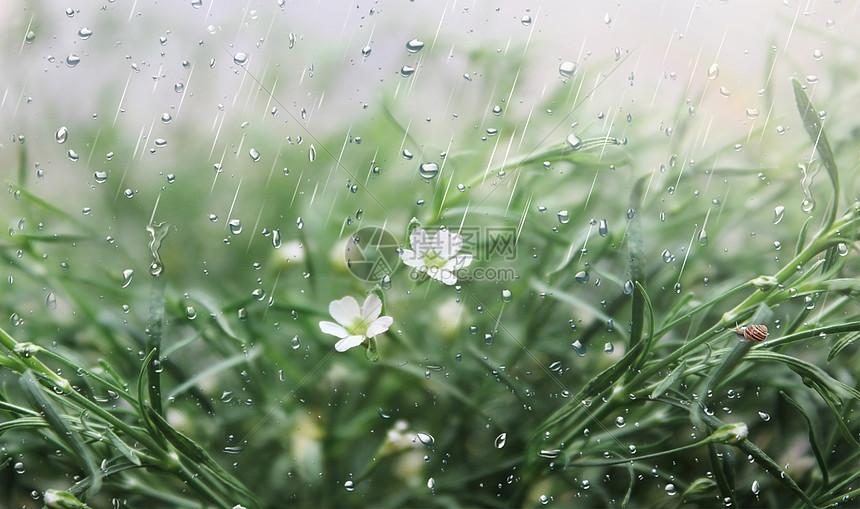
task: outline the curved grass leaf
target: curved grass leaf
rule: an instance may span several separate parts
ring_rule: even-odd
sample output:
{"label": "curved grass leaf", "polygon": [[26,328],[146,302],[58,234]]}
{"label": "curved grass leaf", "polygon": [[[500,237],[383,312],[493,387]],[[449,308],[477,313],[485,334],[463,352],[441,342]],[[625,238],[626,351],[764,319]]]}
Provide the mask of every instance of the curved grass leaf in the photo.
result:
{"label": "curved grass leaf", "polygon": [[829,475],[827,465],[815,434],[812,421],[809,416],[800,404],[798,403],[785,392],[780,389],[780,394],[786,401],[797,409],[805,419],[808,429],[809,442],[819,468],[822,474],[823,482],[825,486],[829,485]]}
{"label": "curved grass leaf", "polygon": [[821,231],[827,231],[835,220],[840,188],[837,167],[834,155],[824,130],[823,123],[803,88],[802,84],[794,77],[792,81],[796,103],[806,131],[813,143],[826,169],[833,188],[833,196],[828,208],[824,226]]}

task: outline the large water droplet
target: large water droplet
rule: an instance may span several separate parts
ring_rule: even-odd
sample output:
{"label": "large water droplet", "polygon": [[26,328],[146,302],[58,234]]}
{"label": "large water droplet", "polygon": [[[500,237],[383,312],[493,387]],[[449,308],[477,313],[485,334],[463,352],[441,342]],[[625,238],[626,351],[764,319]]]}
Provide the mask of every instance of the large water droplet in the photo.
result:
{"label": "large water droplet", "polygon": [[504,447],[506,443],[506,433],[502,433],[498,435],[494,441],[494,446],[498,449],[500,449]]}
{"label": "large water droplet", "polygon": [[420,51],[424,46],[424,42],[417,39],[412,39],[406,43],[406,48],[408,52],[412,53],[416,53]]}
{"label": "large water droplet", "polygon": [[624,283],[623,290],[624,295],[632,295],[634,289],[634,285],[632,281],[628,280]]}
{"label": "large water droplet", "polygon": [[598,234],[599,232],[600,236],[605,237],[608,233],[608,223],[606,219],[601,219],[599,223],[598,230]]}
{"label": "large water droplet", "polygon": [[416,435],[417,439],[424,445],[428,447],[432,447],[434,445],[435,441],[434,437],[428,433],[418,432]]}
{"label": "large water droplet", "polygon": [[402,77],[408,77],[415,73],[415,68],[407,65],[406,65],[401,68],[399,72]]}
{"label": "large water droplet", "polygon": [[311,144],[308,152],[308,156],[309,162],[314,162],[316,158],[316,152],[315,145]]}
{"label": "large water droplet", "polygon": [[46,302],[45,300],[46,306],[47,308],[52,310],[57,308],[57,302],[56,297],[54,293],[48,293],[46,297]]}
{"label": "large water droplet", "polygon": [[244,65],[246,64],[248,60],[248,55],[243,52],[239,52],[234,55],[233,60],[237,65]]}
{"label": "large water droplet", "polygon": [[578,340],[577,340],[571,344],[571,346],[578,355],[582,357],[586,355],[586,347]]}
{"label": "large water droplet", "polygon": [[125,288],[128,287],[132,280],[134,272],[132,269],[125,269],[122,273],[121,288]]}
{"label": "large water droplet", "polygon": [[66,142],[68,138],[68,129],[64,126],[58,129],[55,134],[55,139],[57,143],[62,144]]}
{"label": "large water droplet", "polygon": [[590,277],[589,273],[585,271],[580,271],[575,274],[574,279],[579,283],[584,284],[588,282]]}
{"label": "large water droplet", "polygon": [[573,62],[566,61],[559,65],[558,71],[560,75],[566,78],[572,78],[575,74],[577,70],[577,64]]}
{"label": "large water droplet", "polygon": [[512,300],[512,293],[511,291],[507,289],[503,289],[501,293],[502,302],[507,303],[511,302]]}
{"label": "large water droplet", "polygon": [[582,146],[582,141],[579,137],[574,134],[571,134],[566,137],[566,141],[572,150],[579,150]]}
{"label": "large water droplet", "polygon": [[570,220],[570,215],[568,210],[562,210],[557,213],[557,216],[560,223],[565,224],[567,224]]}
{"label": "large water droplet", "polygon": [[703,246],[707,246],[709,241],[707,232],[703,227],[699,232],[697,237],[697,241],[699,245]]}
{"label": "large water droplet", "polygon": [[709,67],[707,71],[707,75],[709,80],[714,80],[719,76],[720,70],[718,64],[714,63]]}
{"label": "large water droplet", "polygon": [[422,163],[419,167],[419,175],[423,178],[429,180],[434,178],[438,175],[439,171],[439,166],[435,163]]}
{"label": "large water droplet", "polygon": [[780,206],[775,207],[774,212],[774,217],[773,224],[775,225],[782,221],[783,217],[784,217],[785,207],[780,205]]}

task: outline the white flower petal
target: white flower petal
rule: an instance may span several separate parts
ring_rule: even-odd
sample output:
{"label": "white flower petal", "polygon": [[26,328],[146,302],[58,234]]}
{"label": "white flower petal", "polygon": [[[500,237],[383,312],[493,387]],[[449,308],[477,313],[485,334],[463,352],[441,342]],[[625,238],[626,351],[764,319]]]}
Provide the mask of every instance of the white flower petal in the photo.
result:
{"label": "white flower petal", "polygon": [[416,227],[410,235],[410,245],[419,257],[423,257],[431,248],[432,244],[432,239],[429,238],[425,230],[420,227]]}
{"label": "white flower petal", "polygon": [[393,322],[393,318],[389,316],[381,316],[370,324],[368,328],[366,333],[367,337],[373,337],[386,331],[390,328]]}
{"label": "white flower petal", "polygon": [[346,338],[349,334],[344,327],[338,324],[332,322],[326,321],[322,321],[318,323],[323,333],[328,334],[335,336],[339,338]]}
{"label": "white flower petal", "polygon": [[440,277],[434,278],[449,286],[454,285],[458,279],[453,271],[445,270],[444,269],[440,271]]}
{"label": "white flower petal", "polygon": [[430,278],[439,281],[443,281],[443,272],[447,272],[442,269],[437,267],[428,267],[425,271]]}
{"label": "white flower petal", "polygon": [[370,294],[365,300],[361,308],[362,319],[365,324],[369,324],[378,318],[382,310],[382,303],[377,294]]}
{"label": "white flower petal", "polygon": [[346,326],[351,326],[362,315],[357,301],[352,296],[347,296],[339,300],[332,301],[329,306],[329,311],[332,317],[340,324]]}
{"label": "white flower petal", "polygon": [[445,230],[440,230],[433,239],[432,247],[434,252],[444,259],[449,259],[459,252],[463,245],[463,239],[461,235]]}
{"label": "white flower petal", "polygon": [[422,270],[426,269],[426,264],[424,260],[420,258],[414,258],[416,259],[405,260],[407,259],[402,260],[405,265],[418,269],[422,269]]}
{"label": "white flower petal", "polygon": [[468,254],[459,255],[447,261],[443,268],[445,270],[451,271],[453,272],[466,267],[470,265],[473,259],[472,255]]}
{"label": "white flower petal", "polygon": [[335,345],[336,351],[341,352],[347,351],[349,349],[358,346],[366,339],[365,336],[358,335],[356,336],[349,336],[338,341]]}

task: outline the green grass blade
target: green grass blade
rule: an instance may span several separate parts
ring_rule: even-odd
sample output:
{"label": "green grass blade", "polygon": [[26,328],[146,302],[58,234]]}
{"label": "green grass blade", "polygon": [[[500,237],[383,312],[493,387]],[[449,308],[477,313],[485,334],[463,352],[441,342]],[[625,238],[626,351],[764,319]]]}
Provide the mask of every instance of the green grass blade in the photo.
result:
{"label": "green grass blade", "polygon": [[793,399],[785,392],[781,390],[780,394],[785,400],[799,411],[807,423],[809,442],[819,468],[822,474],[824,487],[829,485],[829,475],[827,465],[820,446],[816,437],[812,421],[807,413],[800,404]]}
{"label": "green grass blade", "polygon": [[802,119],[804,127],[822,160],[833,187],[833,196],[828,208],[824,226],[821,231],[827,231],[835,221],[840,189],[837,166],[833,152],[824,130],[823,123],[819,117],[818,113],[804,90],[802,84],[793,77],[792,82],[797,107]]}

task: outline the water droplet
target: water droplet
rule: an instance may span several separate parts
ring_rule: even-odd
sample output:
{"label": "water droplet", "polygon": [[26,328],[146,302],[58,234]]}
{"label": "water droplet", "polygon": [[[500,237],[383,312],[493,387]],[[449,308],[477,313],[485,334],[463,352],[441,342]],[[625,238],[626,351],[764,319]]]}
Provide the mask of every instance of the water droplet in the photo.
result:
{"label": "water droplet", "polygon": [[661,255],[663,262],[668,263],[672,262],[674,258],[670,251],[668,249],[664,249]]}
{"label": "water droplet", "polygon": [[196,309],[192,306],[186,306],[185,310],[185,314],[186,318],[190,320],[194,320],[197,316],[197,314]]}
{"label": "water droplet", "polygon": [[427,487],[431,490],[435,489],[435,479],[432,477],[430,477],[427,482]]}
{"label": "water droplet", "polygon": [[707,75],[709,80],[714,80],[719,76],[720,70],[718,64],[714,63],[709,67],[707,71]]}
{"label": "water droplet", "polygon": [[841,242],[837,244],[837,254],[840,256],[845,256],[847,255],[849,250],[847,244],[842,242]]}
{"label": "water droplet", "polygon": [[614,345],[610,342],[606,342],[604,346],[604,351],[605,353],[610,354],[614,352]]}
{"label": "water droplet", "polygon": [[558,71],[561,76],[565,78],[572,78],[575,74],[577,70],[578,66],[577,64],[573,62],[566,61],[559,65]]}
{"label": "water droplet", "polygon": [[278,250],[281,246],[282,240],[280,229],[274,229],[272,232],[272,241],[273,247]]}
{"label": "water droplet", "polygon": [[786,131],[785,127],[781,125],[777,125],[776,130],[777,134],[779,135],[783,135]]}
{"label": "water droplet", "polygon": [[301,341],[297,335],[291,339],[290,344],[291,348],[294,350],[299,349],[301,345]]}
{"label": "water droplet", "polygon": [[122,273],[121,288],[125,288],[128,287],[132,280],[134,272],[132,269],[125,269]]}
{"label": "water droplet", "polygon": [[775,207],[774,212],[774,217],[773,224],[775,225],[782,221],[783,217],[784,217],[785,207],[780,205],[780,206]]}
{"label": "water droplet", "polygon": [[699,231],[697,238],[697,241],[699,245],[703,246],[707,246],[708,244],[709,238],[708,240],[708,235],[705,229],[704,228]]}
{"label": "water droplet", "polygon": [[261,155],[255,148],[251,148],[249,151],[249,155],[253,162],[259,162],[261,159]]}
{"label": "water droplet", "polygon": [[80,61],[81,60],[79,56],[75,54],[71,54],[66,57],[65,62],[68,67],[73,68],[77,65]]}
{"label": "water droplet", "polygon": [[806,198],[802,201],[800,206],[801,210],[805,213],[810,213],[814,210],[815,206],[815,201],[811,198]]}
{"label": "water droplet", "polygon": [[248,55],[243,52],[239,52],[234,55],[233,59],[234,63],[238,65],[243,66],[247,63],[248,59]]}
{"label": "water droplet", "polygon": [[424,445],[428,447],[432,447],[434,445],[435,441],[434,437],[428,433],[418,432],[416,435],[417,439]]}
{"label": "water droplet", "polygon": [[303,228],[303,221],[302,217],[298,217],[296,221],[296,225],[298,230],[302,230]]}
{"label": "water droplet", "polygon": [[351,492],[355,490],[355,485],[353,481],[349,480],[344,482],[344,487],[347,491]]}
{"label": "water droplet", "polygon": [[555,449],[551,450],[539,450],[538,456],[548,459],[553,459],[558,458],[561,454],[561,450]]}
{"label": "water droplet", "polygon": [[606,219],[601,219],[599,223],[598,230],[599,236],[603,237],[607,236],[608,232],[608,223]]}
{"label": "water droplet", "polygon": [[676,495],[677,491],[675,485],[671,483],[667,483],[665,487],[665,491],[667,495],[672,496]]}
{"label": "water droplet", "polygon": [[315,147],[312,143],[309,148],[308,155],[309,162],[314,162],[316,158],[316,151]]}
{"label": "water droplet", "polygon": [[806,295],[804,299],[804,303],[806,310],[810,310],[814,309],[815,305],[814,299],[810,295]]}
{"label": "water droplet", "polygon": [[578,271],[574,276],[575,281],[579,283],[584,284],[588,282],[590,277],[589,273],[585,271]]}
{"label": "water droplet", "polygon": [[584,490],[588,490],[590,487],[590,481],[586,479],[585,479],[581,481],[581,488]]}
{"label": "water droplet", "polygon": [[511,291],[507,289],[503,289],[501,293],[501,298],[503,303],[508,303],[512,301],[512,293]]}
{"label": "water droplet", "polygon": [[57,143],[62,144],[66,142],[68,138],[68,130],[64,125],[56,131],[55,135],[55,139]]}
{"label": "water droplet", "polygon": [[753,494],[758,495],[760,491],[760,486],[758,481],[754,480],[751,486],[751,490]]}
{"label": "water droplet", "polygon": [[165,124],[169,124],[173,119],[173,118],[170,114],[165,112],[166,113],[163,113],[161,117],[161,121]]}
{"label": "water droplet", "polygon": [[406,43],[406,50],[410,53],[416,53],[420,51],[420,50],[424,48],[424,42],[417,39],[412,39]]}
{"label": "water droplet", "polygon": [[78,32],[78,35],[80,39],[85,40],[89,39],[92,36],[93,32],[91,29],[84,27],[85,28],[81,28]]}
{"label": "water droplet", "polygon": [[423,178],[429,180],[434,178],[438,175],[439,171],[439,166],[435,163],[422,163],[419,167],[419,175]]}
{"label": "water droplet", "polygon": [[680,294],[682,289],[681,285],[678,281],[678,283],[675,283],[674,287],[673,287],[676,294]]}
{"label": "water droplet", "polygon": [[13,467],[14,471],[18,474],[24,474],[26,470],[25,466],[23,462],[16,462]]}
{"label": "water droplet", "polygon": [[79,160],[79,156],[75,150],[70,149],[67,154],[68,159],[73,162],[77,162]]}
{"label": "water droplet", "polygon": [[370,55],[372,50],[370,46],[368,44],[361,49],[361,52],[362,56],[366,57]]}
{"label": "water droplet", "polygon": [[634,289],[634,285],[632,281],[628,280],[624,283],[623,290],[624,295],[632,295]]}
{"label": "water droplet", "polygon": [[486,333],[484,336],[484,341],[485,345],[490,346],[494,345],[494,337],[491,333]]}
{"label": "water droplet", "polygon": [[557,215],[558,219],[561,224],[567,224],[570,220],[569,210],[562,210],[557,213]]}
{"label": "water droplet", "polygon": [[781,249],[781,242],[778,241],[774,241],[773,244],[774,247],[777,251]]}
{"label": "water droplet", "polygon": [[57,308],[57,302],[56,297],[54,293],[48,293],[46,297],[46,302],[45,300],[46,306],[47,308],[52,310]]}
{"label": "water droplet", "polygon": [[231,219],[228,224],[229,224],[229,228],[232,234],[237,235],[241,233],[242,231],[242,224],[240,219]]}
{"label": "water droplet", "polygon": [[626,215],[628,219],[628,220],[632,220],[635,215],[635,213],[634,209],[630,208],[627,211]]}
{"label": "water droplet", "polygon": [[760,114],[758,108],[747,108],[745,112],[748,119],[752,120],[758,118]]}
{"label": "water droplet", "polygon": [[498,449],[500,449],[504,447],[506,443],[506,433],[502,433],[498,435],[494,441],[494,446]]}
{"label": "water droplet", "polygon": [[27,44],[31,44],[35,40],[36,36],[35,32],[31,30],[30,32],[29,30],[25,36],[25,40]]}
{"label": "water droplet", "polygon": [[578,339],[571,344],[571,346],[578,355],[582,357],[586,355],[586,348]]}
{"label": "water droplet", "polygon": [[758,414],[761,419],[766,422],[770,420],[770,415],[764,412],[759,411]]}
{"label": "water droplet", "polygon": [[724,87],[726,86],[721,86],[719,89],[719,94],[723,97],[727,98],[730,97],[731,93],[728,88]]}
{"label": "water droplet", "polygon": [[543,494],[539,496],[539,502],[543,505],[544,505],[548,504],[549,500],[549,498],[544,494]]}
{"label": "water droplet", "polygon": [[574,134],[571,134],[566,137],[566,141],[572,150],[579,150],[582,146],[582,140]]}
{"label": "water droplet", "polygon": [[409,65],[404,65],[400,70],[399,72],[402,77],[408,77],[412,75],[415,71],[414,67],[408,66]]}
{"label": "water droplet", "polygon": [[520,21],[524,26],[527,26],[531,24],[532,22],[532,18],[528,15],[523,15]]}

